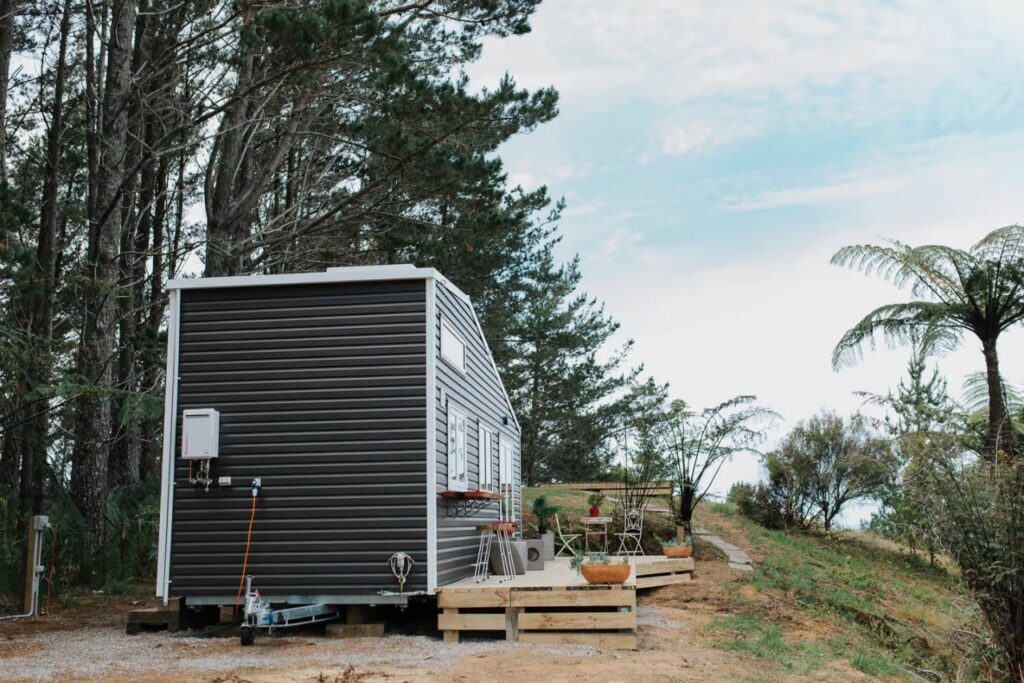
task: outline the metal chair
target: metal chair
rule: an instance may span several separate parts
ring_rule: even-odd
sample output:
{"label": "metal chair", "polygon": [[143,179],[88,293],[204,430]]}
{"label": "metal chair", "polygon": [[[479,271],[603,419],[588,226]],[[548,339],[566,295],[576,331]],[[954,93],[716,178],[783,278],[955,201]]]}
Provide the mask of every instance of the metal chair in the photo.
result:
{"label": "metal chair", "polygon": [[641,541],[643,522],[643,508],[635,509],[626,510],[624,514],[624,532],[614,534],[619,538],[620,544],[616,554],[620,555],[624,554],[634,558],[637,554],[645,555],[641,545]]}
{"label": "metal chair", "polygon": [[577,556],[576,552],[570,544],[580,538],[581,534],[567,534],[563,533],[558,514],[554,515],[558,540],[561,545],[556,554],[556,557],[561,557],[561,553],[566,550],[568,550],[573,558]]}

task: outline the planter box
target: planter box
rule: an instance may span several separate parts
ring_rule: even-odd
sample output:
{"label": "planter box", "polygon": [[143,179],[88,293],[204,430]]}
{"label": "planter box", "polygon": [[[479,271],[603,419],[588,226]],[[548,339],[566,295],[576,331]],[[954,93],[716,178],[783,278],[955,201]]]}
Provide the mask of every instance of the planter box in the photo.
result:
{"label": "planter box", "polygon": [[669,558],[687,558],[691,556],[693,552],[692,546],[682,545],[678,545],[676,546],[662,546],[662,554]]}
{"label": "planter box", "polygon": [[632,566],[628,564],[624,565],[610,565],[592,564],[581,566],[583,577],[591,584],[623,584],[629,577],[632,570]]}

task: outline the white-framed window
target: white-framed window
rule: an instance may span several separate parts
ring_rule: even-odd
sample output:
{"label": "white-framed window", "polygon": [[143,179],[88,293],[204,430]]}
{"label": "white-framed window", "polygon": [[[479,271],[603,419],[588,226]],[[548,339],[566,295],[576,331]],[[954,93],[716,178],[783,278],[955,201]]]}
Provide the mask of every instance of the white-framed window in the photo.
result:
{"label": "white-framed window", "polygon": [[479,485],[480,490],[489,491],[494,491],[494,486],[492,463],[493,459],[494,445],[497,439],[497,434],[481,423],[478,432]]}
{"label": "white-framed window", "polygon": [[468,481],[467,452],[467,419],[466,414],[449,404],[447,422],[448,451],[447,455],[448,469],[448,490],[466,490]]}
{"label": "white-framed window", "polygon": [[441,323],[440,342],[440,352],[441,358],[465,374],[466,371],[466,345],[462,338],[446,320],[442,319]]}
{"label": "white-framed window", "polygon": [[499,492],[502,496],[500,503],[500,518],[504,520],[517,520],[516,513],[513,456],[513,449],[511,443],[501,438],[499,442]]}

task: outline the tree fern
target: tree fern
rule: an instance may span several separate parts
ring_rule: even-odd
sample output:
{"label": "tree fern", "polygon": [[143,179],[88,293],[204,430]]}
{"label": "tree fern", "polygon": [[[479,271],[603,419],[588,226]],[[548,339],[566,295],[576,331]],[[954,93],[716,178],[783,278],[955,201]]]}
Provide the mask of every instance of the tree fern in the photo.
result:
{"label": "tree fern", "polygon": [[997,342],[1001,333],[1024,320],[1024,226],[1012,225],[991,232],[968,250],[939,245],[911,246],[894,240],[881,245],[855,245],[842,248],[832,258],[833,264],[880,276],[902,289],[908,289],[915,300],[881,306],[870,312],[843,335],[833,352],[833,369],[858,362],[865,347],[874,348],[880,338],[890,343],[906,343],[916,339],[932,350],[948,350],[958,345],[966,331],[981,340],[986,364],[985,381],[989,407],[989,422],[986,449],[991,455],[1000,449],[1011,455],[1015,452],[1014,432],[1007,410],[998,363]]}

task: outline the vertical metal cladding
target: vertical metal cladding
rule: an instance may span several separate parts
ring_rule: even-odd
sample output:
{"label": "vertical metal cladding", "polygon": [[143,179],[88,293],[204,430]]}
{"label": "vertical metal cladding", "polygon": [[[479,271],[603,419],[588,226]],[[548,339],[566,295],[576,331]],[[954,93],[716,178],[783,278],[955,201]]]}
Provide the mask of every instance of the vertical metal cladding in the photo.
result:
{"label": "vertical metal cladding", "polygon": [[[469,475],[468,489],[479,489],[479,427],[481,423],[498,434],[498,439],[513,445],[513,474],[517,513],[521,519],[520,435],[506,400],[504,389],[495,373],[493,361],[473,315],[470,305],[439,282],[437,288],[437,319],[435,342],[437,388],[436,433],[436,474],[438,492],[448,488],[447,437],[447,408],[450,401],[468,416],[467,441],[467,456]],[[444,502],[440,500],[437,510],[437,541],[438,585],[442,586],[473,575],[472,564],[476,557],[479,535],[476,525],[497,517],[498,507],[495,503],[472,518],[454,518],[448,514]],[[440,358],[440,332],[442,320],[453,326],[466,345],[466,374],[462,373]],[[499,476],[498,445],[495,444],[490,455],[494,481]]]}
{"label": "vertical metal cladding", "polygon": [[[182,290],[174,502],[170,572],[172,596],[234,599],[240,576],[251,502],[249,485],[253,477],[262,477],[263,488],[258,500],[248,568],[261,592],[272,600],[290,596],[331,597],[374,596],[379,590],[398,590],[386,561],[393,552],[404,551],[417,562],[405,588],[410,591],[426,589],[426,405],[425,282],[418,280],[256,286]],[[220,455],[213,465],[213,477],[231,476],[232,486],[203,489],[188,483],[188,463],[180,458],[181,413],[187,408],[209,408],[220,410]]]}

